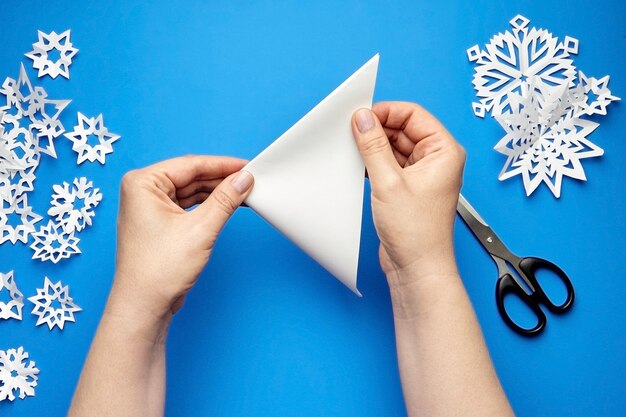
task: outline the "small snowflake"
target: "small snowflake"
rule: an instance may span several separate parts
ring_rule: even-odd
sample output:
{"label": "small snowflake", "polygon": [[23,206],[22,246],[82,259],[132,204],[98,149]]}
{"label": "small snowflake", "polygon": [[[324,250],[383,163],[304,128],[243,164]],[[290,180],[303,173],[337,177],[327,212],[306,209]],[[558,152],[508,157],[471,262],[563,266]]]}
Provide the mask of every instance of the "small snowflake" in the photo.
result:
{"label": "small snowflake", "polygon": [[80,254],[81,252],[78,246],[80,239],[74,236],[74,233],[65,233],[61,225],[50,220],[46,226],[41,226],[38,232],[32,233],[34,241],[30,246],[34,253],[32,259],[39,259],[43,261],[50,261],[56,263],[75,254]]}
{"label": "small snowflake", "polygon": [[[607,114],[607,106],[612,102],[621,100],[620,98],[612,95],[611,91],[609,90],[608,85],[610,78],[608,75],[599,79],[592,77],[588,77],[581,71],[579,71],[579,85],[581,88],[585,99],[581,104],[581,112],[589,116],[594,114],[603,115]],[[590,100],[591,95],[595,96],[595,99]]]}
{"label": "small snowflake", "polygon": [[0,293],[7,291],[11,300],[7,302],[0,301],[0,319],[11,319],[22,320],[22,309],[24,304],[23,295],[18,289],[13,276],[13,271],[11,271],[6,274],[0,273]]}
{"label": "small snowflake", "polygon": [[[0,244],[9,241],[14,244],[18,241],[26,243],[29,235],[35,231],[35,223],[39,222],[43,217],[33,212],[27,201],[27,195],[23,194],[14,201],[2,201],[2,206],[0,210]],[[9,223],[9,216],[19,216],[21,223],[16,225]]]}
{"label": "small snowflake", "polygon": [[51,331],[55,326],[63,330],[65,322],[75,322],[74,313],[75,313],[83,310],[75,304],[69,294],[69,286],[63,286],[60,280],[54,284],[45,276],[44,288],[37,289],[37,295],[27,298],[35,305],[31,313],[38,316],[36,326],[46,323]]}
{"label": "small snowflake", "polygon": [[34,389],[37,385],[39,371],[34,361],[25,362],[29,357],[28,353],[24,351],[23,346],[16,349],[8,349],[6,352],[0,349],[0,402],[5,400],[14,401],[15,397],[14,392],[19,390],[19,398],[23,399],[27,396],[35,396]]}
{"label": "small snowflake", "polygon": [[[79,50],[74,48],[70,40],[71,31],[67,30],[58,35],[55,31],[48,34],[38,30],[38,42],[33,44],[33,51],[25,54],[25,56],[33,60],[33,68],[38,69],[38,77],[42,77],[48,75],[54,79],[59,75],[69,79],[69,67],[72,63],[72,59]],[[49,59],[49,53],[56,50],[59,54],[59,58],[54,62]]]}
{"label": "small snowflake", "polygon": [[[115,134],[110,133],[104,125],[102,114],[95,118],[88,118],[79,112],[78,115],[78,122],[73,131],[64,135],[73,143],[72,149],[78,153],[77,163],[80,164],[86,160],[93,162],[97,160],[104,165],[106,156],[113,152],[112,144],[121,137]],[[98,141],[98,145],[92,146],[87,143],[91,135],[95,136]]]}
{"label": "small snowflake", "polygon": [[74,179],[72,187],[65,181],[62,186],[58,185],[53,186],[54,193],[52,196],[51,207],[48,211],[48,215],[56,218],[56,221],[62,225],[66,233],[70,233],[83,230],[87,226],[91,226],[93,217],[95,216],[94,209],[100,203],[102,196],[98,188],[92,188],[93,184],[84,177]]}

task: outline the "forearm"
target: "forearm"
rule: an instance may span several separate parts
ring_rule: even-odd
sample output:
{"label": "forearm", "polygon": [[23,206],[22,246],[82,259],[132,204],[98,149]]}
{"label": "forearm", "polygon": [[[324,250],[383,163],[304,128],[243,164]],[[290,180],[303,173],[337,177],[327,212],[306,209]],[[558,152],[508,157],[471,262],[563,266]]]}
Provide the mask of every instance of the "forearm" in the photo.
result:
{"label": "forearm", "polygon": [[392,299],[399,365],[405,399],[409,416],[448,416],[452,415],[477,416],[507,416],[513,413],[495,372],[476,317],[455,265],[454,256],[450,256],[443,260],[432,259],[432,267],[410,272],[395,272],[388,275]]}
{"label": "forearm", "polygon": [[165,339],[170,317],[155,317],[148,311],[140,309],[114,288],[108,301],[81,375],[68,416],[72,417],[95,416],[163,416],[165,395]]}

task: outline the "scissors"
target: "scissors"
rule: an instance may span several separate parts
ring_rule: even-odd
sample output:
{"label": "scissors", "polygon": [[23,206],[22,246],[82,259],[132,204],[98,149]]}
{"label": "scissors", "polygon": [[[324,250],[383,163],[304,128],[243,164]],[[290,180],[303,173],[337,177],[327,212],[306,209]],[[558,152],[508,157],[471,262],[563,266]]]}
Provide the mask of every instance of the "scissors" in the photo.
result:
{"label": "scissors", "polygon": [[[493,259],[498,269],[498,278],[496,286],[496,304],[502,318],[511,329],[524,336],[535,336],[542,332],[546,325],[546,316],[540,307],[542,303],[551,313],[562,314],[570,309],[574,300],[574,289],[570,280],[563,270],[553,263],[542,258],[530,257],[521,258],[510,252],[494,232],[463,196],[459,195],[457,210],[463,220]],[[554,304],[546,294],[536,278],[536,272],[542,269],[547,270],[555,274],[564,285],[567,291],[567,299],[560,305]],[[517,296],[532,312],[537,320],[536,326],[529,328],[524,328],[512,320],[504,304],[504,298],[510,294]]]}

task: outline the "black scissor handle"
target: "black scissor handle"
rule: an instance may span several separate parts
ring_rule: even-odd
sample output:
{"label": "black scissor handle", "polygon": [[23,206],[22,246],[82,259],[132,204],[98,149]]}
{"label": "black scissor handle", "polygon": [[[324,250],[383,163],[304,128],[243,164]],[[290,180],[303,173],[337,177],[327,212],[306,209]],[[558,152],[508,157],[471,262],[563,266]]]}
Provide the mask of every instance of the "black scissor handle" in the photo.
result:
{"label": "black scissor handle", "polygon": [[[496,289],[496,301],[497,307],[501,316],[507,325],[513,330],[519,334],[525,336],[535,336],[542,332],[546,325],[546,316],[539,306],[538,302],[532,295],[528,295],[524,290],[513,278],[511,274],[507,273],[500,277],[497,282]],[[532,311],[537,320],[536,326],[529,328],[524,328],[517,324],[510,316],[504,304],[504,298],[510,294],[515,295]]]}
{"label": "black scissor handle", "polygon": [[[530,257],[520,259],[519,266],[520,270],[531,283],[535,291],[531,296],[535,301],[545,305],[550,311],[556,314],[561,314],[568,310],[572,305],[575,297],[574,288],[569,278],[563,270],[553,263],[542,258]],[[560,304],[554,304],[550,298],[546,294],[536,277],[536,272],[542,269],[549,271],[555,274],[565,286],[567,293],[566,300]]]}

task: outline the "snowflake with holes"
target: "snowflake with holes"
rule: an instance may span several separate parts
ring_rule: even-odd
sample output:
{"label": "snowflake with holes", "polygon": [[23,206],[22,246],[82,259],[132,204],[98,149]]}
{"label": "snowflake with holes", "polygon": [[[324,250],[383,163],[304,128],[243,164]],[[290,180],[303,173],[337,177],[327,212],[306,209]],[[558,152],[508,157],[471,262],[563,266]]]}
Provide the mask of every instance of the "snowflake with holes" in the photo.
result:
{"label": "snowflake with holes", "polygon": [[501,181],[521,174],[527,195],[532,194],[543,182],[556,197],[560,197],[563,176],[586,181],[581,159],[601,156],[604,151],[587,138],[599,125],[584,116],[606,115],[609,103],[619,100],[608,88],[609,76],[598,79],[589,77],[575,68],[572,56],[578,54],[578,40],[567,36],[561,41],[546,30],[529,27],[530,21],[519,14],[510,21],[513,30],[495,35],[482,50],[477,44],[467,50],[468,59],[475,65],[473,83],[478,100],[472,104],[474,114],[481,118],[489,114],[496,119],[505,131],[505,135],[493,148],[508,158],[498,177]]}
{"label": "snowflake with holes", "polygon": [[43,261],[51,261],[56,264],[61,260],[68,258],[76,254],[80,254],[81,252],[78,246],[80,239],[74,236],[74,232],[68,233],[64,231],[62,225],[50,220],[46,226],[41,226],[39,230],[31,235],[34,241],[30,246],[34,253],[32,259],[39,259]]}
{"label": "snowflake with holes", "polygon": [[7,302],[0,301],[0,319],[6,320],[11,319],[22,320],[22,311],[24,304],[23,295],[18,289],[13,275],[13,271],[11,271],[6,274],[0,272],[0,294],[6,291],[11,299]]}
{"label": "snowflake with holes", "polygon": [[51,331],[55,326],[62,330],[66,322],[75,322],[74,313],[81,311],[83,310],[74,303],[72,298],[69,294],[69,286],[62,284],[60,280],[56,283],[52,283],[47,276],[45,277],[44,284],[44,288],[37,289],[37,295],[27,298],[35,305],[31,313],[38,317],[36,324],[38,326],[45,323]]}
{"label": "snowflake with holes", "polygon": [[72,187],[66,181],[62,185],[53,185],[54,194],[52,196],[51,207],[48,211],[48,215],[54,217],[57,223],[61,224],[66,233],[70,233],[83,230],[87,226],[91,226],[92,220],[95,215],[94,209],[100,203],[102,196],[98,188],[93,188],[93,183],[84,177],[74,179]]}
{"label": "snowflake with holes", "polygon": [[[32,45],[34,50],[24,55],[33,60],[33,67],[38,70],[38,77],[42,77],[48,75],[54,79],[59,75],[69,79],[69,67],[72,63],[72,59],[79,50],[74,48],[70,40],[71,30],[67,30],[59,34],[53,31],[48,34],[38,30],[38,41]],[[58,54],[58,58],[49,59],[53,53]]]}
{"label": "snowflake with holes", "polygon": [[[95,118],[89,118],[79,112],[78,115],[78,122],[73,131],[64,135],[73,143],[72,148],[78,154],[77,163],[80,164],[87,160],[90,162],[98,161],[102,164],[105,164],[106,155],[113,152],[112,144],[120,138],[120,136],[109,132],[104,125],[102,113]],[[93,146],[89,144],[89,139],[91,135],[97,139],[98,143]]]}
{"label": "snowflake with holes", "polygon": [[16,349],[9,349],[6,351],[0,350],[0,402],[5,400],[14,401],[16,392],[19,392],[19,398],[23,399],[27,396],[35,396],[34,390],[37,385],[39,371],[34,361],[27,361],[29,357],[28,353],[24,351],[23,346]]}

